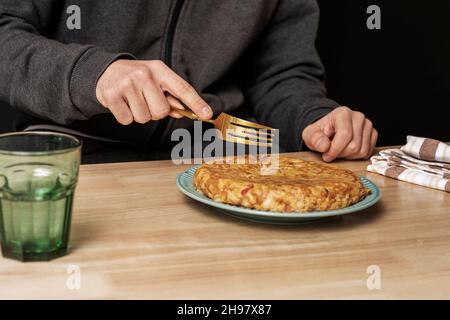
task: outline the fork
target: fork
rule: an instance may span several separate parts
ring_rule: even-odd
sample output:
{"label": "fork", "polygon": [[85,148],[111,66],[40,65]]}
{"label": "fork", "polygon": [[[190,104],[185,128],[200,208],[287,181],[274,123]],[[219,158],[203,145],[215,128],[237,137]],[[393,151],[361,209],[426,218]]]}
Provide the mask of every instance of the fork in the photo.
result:
{"label": "fork", "polygon": [[267,147],[271,147],[272,145],[273,131],[276,129],[248,121],[223,113],[222,113],[215,119],[208,120],[202,119],[184,106],[185,110],[172,107],[172,110],[177,112],[186,117],[193,120],[197,120],[211,123],[220,132],[222,140],[234,143],[239,143],[249,145]]}

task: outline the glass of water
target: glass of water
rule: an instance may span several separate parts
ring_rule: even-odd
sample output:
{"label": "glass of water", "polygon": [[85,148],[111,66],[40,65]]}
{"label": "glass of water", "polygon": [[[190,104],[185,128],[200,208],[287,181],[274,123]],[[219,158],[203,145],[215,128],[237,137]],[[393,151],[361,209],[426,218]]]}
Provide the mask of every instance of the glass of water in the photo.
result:
{"label": "glass of water", "polygon": [[22,261],[44,261],[59,257],[67,253],[74,193],[77,182],[81,155],[81,141],[69,135],[49,132],[24,132],[0,135],[0,230],[2,253],[4,257],[10,258]]}

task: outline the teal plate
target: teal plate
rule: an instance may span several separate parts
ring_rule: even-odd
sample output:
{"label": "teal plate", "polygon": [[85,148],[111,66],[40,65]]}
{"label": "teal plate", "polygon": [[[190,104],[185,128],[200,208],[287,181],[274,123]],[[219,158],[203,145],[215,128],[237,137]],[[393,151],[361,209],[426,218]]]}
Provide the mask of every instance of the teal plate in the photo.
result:
{"label": "teal plate", "polygon": [[362,184],[371,190],[371,194],[359,202],[351,206],[342,209],[326,211],[317,211],[306,213],[288,213],[263,211],[242,207],[221,203],[210,199],[197,191],[193,184],[193,176],[198,166],[189,169],[178,175],[176,180],[177,186],[184,194],[193,199],[215,208],[228,215],[246,220],[257,222],[279,224],[295,224],[312,222],[321,219],[343,215],[363,210],[375,204],[380,199],[381,195],[379,188],[375,184],[365,177],[360,177]]}

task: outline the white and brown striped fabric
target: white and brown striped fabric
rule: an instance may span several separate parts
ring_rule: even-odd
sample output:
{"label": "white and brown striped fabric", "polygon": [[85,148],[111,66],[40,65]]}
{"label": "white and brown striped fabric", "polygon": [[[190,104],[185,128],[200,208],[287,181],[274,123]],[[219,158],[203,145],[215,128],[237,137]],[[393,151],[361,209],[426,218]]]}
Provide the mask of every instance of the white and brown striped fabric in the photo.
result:
{"label": "white and brown striped fabric", "polygon": [[371,163],[366,170],[377,173],[396,179],[428,187],[450,192],[450,149],[448,145],[442,142],[436,140],[409,136],[407,144],[400,149],[390,149],[381,151],[380,154],[371,158]]}
{"label": "white and brown striped fabric", "polygon": [[401,148],[402,151],[411,156],[421,160],[430,161],[436,161],[445,163],[450,164],[450,146],[443,142],[434,139],[424,138],[412,136],[407,136],[407,144]]}

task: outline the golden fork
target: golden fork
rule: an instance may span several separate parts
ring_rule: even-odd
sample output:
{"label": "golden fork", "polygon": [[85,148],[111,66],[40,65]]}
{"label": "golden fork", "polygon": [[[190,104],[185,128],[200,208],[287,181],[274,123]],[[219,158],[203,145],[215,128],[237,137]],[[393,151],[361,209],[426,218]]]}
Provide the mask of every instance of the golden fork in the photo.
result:
{"label": "golden fork", "polygon": [[186,109],[184,110],[172,107],[172,110],[177,112],[186,117],[193,120],[197,120],[211,123],[221,134],[222,141],[223,140],[234,143],[238,143],[257,146],[268,147],[272,147],[272,138],[274,134],[273,132],[275,129],[231,116],[225,113],[221,113],[216,119],[206,120],[199,117],[191,111]]}

